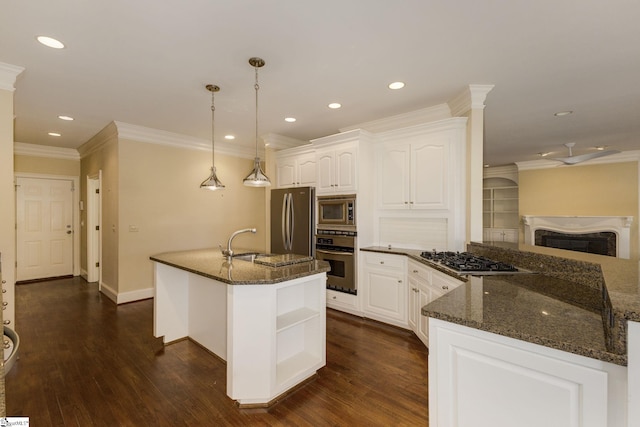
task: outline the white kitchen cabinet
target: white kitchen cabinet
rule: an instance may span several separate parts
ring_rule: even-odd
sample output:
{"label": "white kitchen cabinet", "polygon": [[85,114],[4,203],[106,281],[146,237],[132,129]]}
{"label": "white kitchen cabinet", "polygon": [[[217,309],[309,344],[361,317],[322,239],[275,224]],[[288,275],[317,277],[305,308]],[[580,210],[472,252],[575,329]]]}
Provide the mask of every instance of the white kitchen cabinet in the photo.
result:
{"label": "white kitchen cabinet", "polygon": [[408,316],[409,322],[409,326],[416,334],[421,341],[428,347],[429,345],[429,321],[428,317],[421,314],[422,307],[456,288],[464,283],[425,265],[411,260],[409,260],[408,265],[409,297],[409,311]]}
{"label": "white kitchen cabinet", "polygon": [[279,157],[276,161],[276,186],[279,188],[307,186],[315,186],[317,176],[316,157],[315,152],[311,151],[310,152],[293,156],[285,156]]}
{"label": "white kitchen cabinet", "polygon": [[518,243],[518,229],[512,229],[490,228],[485,228],[483,234],[483,238],[485,242],[505,242]]}
{"label": "white kitchen cabinet", "polygon": [[436,319],[430,319],[429,376],[429,426],[434,427],[510,427],[514,426],[527,427],[547,426],[552,427],[578,426],[583,427],[626,427],[627,400],[626,396],[627,380],[625,367],[597,360]]}
{"label": "white kitchen cabinet", "polygon": [[327,289],[326,292],[326,304],[328,308],[332,308],[341,311],[360,316],[363,315],[359,307],[359,300],[357,295],[350,294],[333,290]]}
{"label": "white kitchen cabinet", "polygon": [[405,328],[408,328],[407,311],[407,298],[406,257],[401,255],[385,254],[373,252],[364,252],[362,258],[364,259],[362,287],[362,310],[366,317]]}
{"label": "white kitchen cabinet", "polygon": [[383,144],[378,156],[378,208],[383,209],[448,209],[450,205],[449,185],[452,178],[450,146],[450,136],[446,133],[422,136],[405,143],[391,142]]}
{"label": "white kitchen cabinet", "polygon": [[327,149],[319,149],[316,154],[317,172],[316,184],[318,195],[356,192],[357,188],[357,145],[352,143],[347,143],[349,144],[333,146]]}

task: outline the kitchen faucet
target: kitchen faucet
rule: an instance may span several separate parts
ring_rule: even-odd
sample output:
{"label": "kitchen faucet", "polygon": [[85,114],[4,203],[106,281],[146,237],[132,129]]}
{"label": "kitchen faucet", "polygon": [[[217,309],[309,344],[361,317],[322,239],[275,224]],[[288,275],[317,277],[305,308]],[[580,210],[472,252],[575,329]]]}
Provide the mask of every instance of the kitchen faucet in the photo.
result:
{"label": "kitchen faucet", "polygon": [[222,249],[222,245],[219,245],[221,250],[222,254],[227,257],[227,261],[230,262],[232,261],[233,253],[232,246],[232,242],[235,236],[242,233],[248,233],[246,232],[256,233],[258,229],[254,228],[246,228],[248,229],[243,229],[233,232],[228,240],[227,246],[226,250]]}

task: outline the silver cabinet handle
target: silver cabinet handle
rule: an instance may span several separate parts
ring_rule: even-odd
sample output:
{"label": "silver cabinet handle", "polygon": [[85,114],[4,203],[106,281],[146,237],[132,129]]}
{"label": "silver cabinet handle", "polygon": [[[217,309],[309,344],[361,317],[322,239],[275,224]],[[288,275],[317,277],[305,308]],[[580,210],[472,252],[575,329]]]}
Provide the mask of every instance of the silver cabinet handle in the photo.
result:
{"label": "silver cabinet handle", "polygon": [[8,301],[7,303],[6,301],[1,304],[5,307],[8,305]]}
{"label": "silver cabinet handle", "polygon": [[380,261],[380,264],[384,264],[384,261]]}
{"label": "silver cabinet handle", "polygon": [[413,270],[413,273],[418,273],[418,270]]}
{"label": "silver cabinet handle", "polygon": [[11,320],[5,320],[4,319],[3,324],[8,325],[11,323]]}
{"label": "silver cabinet handle", "polygon": [[442,287],[443,290],[447,290],[450,288],[448,286],[444,285]]}
{"label": "silver cabinet handle", "polygon": [[403,283],[403,281],[402,280],[398,280],[398,283]]}

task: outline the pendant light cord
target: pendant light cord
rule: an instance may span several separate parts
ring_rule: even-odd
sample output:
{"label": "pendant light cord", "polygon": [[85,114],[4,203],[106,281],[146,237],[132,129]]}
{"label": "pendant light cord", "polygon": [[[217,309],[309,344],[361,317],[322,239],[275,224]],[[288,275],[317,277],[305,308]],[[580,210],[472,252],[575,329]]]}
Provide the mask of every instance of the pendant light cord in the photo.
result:
{"label": "pendant light cord", "polygon": [[255,91],[255,95],[256,115],[255,134],[256,154],[256,160],[258,157],[258,93],[259,89],[258,76],[258,66],[255,66],[255,86],[254,84]]}
{"label": "pendant light cord", "polygon": [[214,139],[215,141],[214,124],[215,108],[214,104],[215,98],[215,91],[211,91],[212,96],[211,107],[211,112],[212,118],[211,122],[212,154],[212,168],[215,168],[215,144]]}

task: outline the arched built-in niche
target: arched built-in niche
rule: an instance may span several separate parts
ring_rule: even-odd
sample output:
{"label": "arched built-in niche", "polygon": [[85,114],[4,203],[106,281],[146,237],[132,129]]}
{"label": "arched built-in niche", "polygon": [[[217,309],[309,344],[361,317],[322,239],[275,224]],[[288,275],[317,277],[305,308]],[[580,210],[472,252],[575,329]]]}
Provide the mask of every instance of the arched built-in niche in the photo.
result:
{"label": "arched built-in niche", "polygon": [[518,204],[518,184],[514,181],[510,179],[501,177],[491,177],[483,179],[483,237],[485,242],[518,242],[519,221]]}

